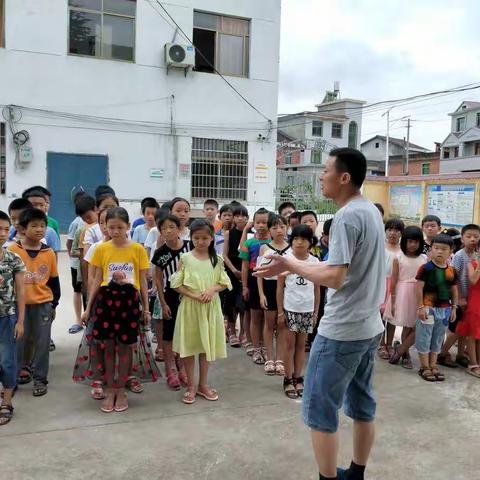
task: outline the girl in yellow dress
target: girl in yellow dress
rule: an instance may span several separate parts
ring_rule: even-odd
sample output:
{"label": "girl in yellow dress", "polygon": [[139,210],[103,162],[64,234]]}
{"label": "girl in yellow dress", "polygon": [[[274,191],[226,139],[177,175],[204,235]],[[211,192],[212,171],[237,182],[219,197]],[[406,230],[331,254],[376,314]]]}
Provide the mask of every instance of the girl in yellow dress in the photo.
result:
{"label": "girl in yellow dress", "polygon": [[[193,244],[193,251],[182,254],[178,270],[171,278],[171,288],[175,289],[182,297],[177,316],[173,342],[173,349],[183,359],[188,378],[188,386],[182,399],[184,403],[189,404],[195,403],[196,394],[210,401],[218,401],[218,393],[207,385],[209,362],[226,357],[224,323],[219,293],[226,288],[231,289],[231,282],[225,271],[222,257],[216,254],[214,242],[214,229],[205,219],[194,220],[190,228],[191,239]],[[197,388],[195,380],[195,355],[199,355],[199,379]]]}

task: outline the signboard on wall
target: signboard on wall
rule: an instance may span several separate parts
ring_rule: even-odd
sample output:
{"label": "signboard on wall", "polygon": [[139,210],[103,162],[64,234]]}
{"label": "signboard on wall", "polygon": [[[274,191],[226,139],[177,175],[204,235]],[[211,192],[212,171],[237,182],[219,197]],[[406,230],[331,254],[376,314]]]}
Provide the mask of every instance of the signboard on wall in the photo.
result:
{"label": "signboard on wall", "polygon": [[256,183],[267,183],[268,181],[268,164],[265,162],[258,162],[255,164],[254,181]]}
{"label": "signboard on wall", "polygon": [[409,224],[417,224],[421,221],[422,215],[423,191],[421,185],[404,185],[400,186],[390,186],[390,200],[389,211],[391,216],[397,217]]}
{"label": "signboard on wall", "polygon": [[427,213],[431,215],[437,215],[441,220],[443,225],[447,226],[460,227],[473,221],[474,204],[475,196],[475,185],[429,185],[427,193]]}

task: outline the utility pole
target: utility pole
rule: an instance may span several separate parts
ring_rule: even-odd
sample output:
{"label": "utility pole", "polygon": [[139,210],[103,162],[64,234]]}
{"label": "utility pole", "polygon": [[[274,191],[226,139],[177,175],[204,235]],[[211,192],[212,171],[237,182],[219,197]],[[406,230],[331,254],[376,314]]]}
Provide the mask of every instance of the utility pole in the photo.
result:
{"label": "utility pole", "polygon": [[406,154],[406,170],[405,174],[408,175],[409,173],[409,161],[410,137],[410,130],[411,122],[409,117],[407,120],[407,135]]}
{"label": "utility pole", "polygon": [[386,143],[385,162],[385,176],[388,176],[389,172],[389,135],[390,115],[390,110],[395,107],[392,107],[382,114],[382,117],[386,115],[387,119],[386,138]]}

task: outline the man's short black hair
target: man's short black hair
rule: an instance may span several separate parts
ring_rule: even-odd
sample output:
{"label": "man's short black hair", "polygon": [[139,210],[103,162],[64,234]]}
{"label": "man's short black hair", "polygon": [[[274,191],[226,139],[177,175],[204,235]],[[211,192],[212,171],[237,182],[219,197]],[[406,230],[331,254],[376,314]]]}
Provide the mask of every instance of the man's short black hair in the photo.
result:
{"label": "man's short black hair", "polygon": [[385,231],[391,229],[399,231],[402,233],[403,232],[405,228],[405,224],[404,223],[401,219],[395,218],[389,218],[385,223],[385,227],[384,225]]}
{"label": "man's short black hair", "polygon": [[219,213],[220,217],[223,213],[227,212],[231,212],[233,215],[233,209],[232,205],[228,204],[224,204],[220,209]]}
{"label": "man's short black hair", "polygon": [[286,202],[281,203],[278,208],[278,212],[281,216],[283,211],[283,210],[287,208],[294,208],[292,209],[296,210],[296,208],[295,204],[289,201],[284,201]]}
{"label": "man's short black hair", "polygon": [[333,219],[328,219],[324,222],[323,227],[323,234],[325,235],[329,235]]}
{"label": "man's short black hair", "polygon": [[302,215],[303,212],[297,211],[293,212],[292,213],[289,217],[289,220],[294,219],[298,219],[300,222],[300,219]]}
{"label": "man's short black hair", "polygon": [[453,250],[454,245],[454,241],[452,237],[446,234],[442,233],[437,235],[433,238],[431,245],[433,246],[436,242],[436,244],[442,244],[450,246]]}
{"label": "man's short black hair", "polygon": [[77,216],[81,216],[85,214],[90,211],[95,211],[96,206],[96,202],[95,198],[89,195],[87,195],[79,198],[75,204],[75,211]]}
{"label": "man's short black hair", "polygon": [[204,209],[207,205],[214,206],[218,209],[219,208],[219,204],[218,203],[215,199],[208,199],[204,201]]}
{"label": "man's short black hair", "polygon": [[141,206],[142,214],[144,214],[146,210],[146,208],[154,208],[159,209],[160,207],[157,201],[152,197],[146,197],[148,198],[144,198],[141,202]]}
{"label": "man's short black hair", "polygon": [[52,195],[50,191],[46,188],[42,186],[32,186],[27,189],[22,193],[22,197],[24,198],[37,197],[43,197],[48,199],[49,200],[50,199]]}
{"label": "man's short black hair", "polygon": [[233,208],[233,216],[243,216],[248,218],[249,216],[249,214],[247,208],[243,205],[239,204]]}
{"label": "man's short black hair", "polygon": [[9,205],[8,210],[9,214],[12,210],[24,210],[33,206],[31,204],[27,199],[23,198],[15,198]]}
{"label": "man's short black hair", "polygon": [[473,231],[480,232],[480,226],[476,224],[467,224],[462,227],[461,233],[462,237],[467,231]]}
{"label": "man's short black hair", "polygon": [[0,221],[7,221],[10,225],[11,223],[11,221],[9,215],[5,212],[0,210]]}
{"label": "man's short black hair", "polygon": [[331,157],[335,157],[335,166],[337,171],[343,173],[349,173],[351,178],[351,183],[357,188],[361,187],[366,177],[367,165],[366,159],[362,152],[356,149],[344,147],[345,148],[338,148],[331,150],[329,154]]}
{"label": "man's short black hair", "polygon": [[100,197],[101,195],[110,194],[114,196],[115,196],[115,192],[113,188],[108,185],[98,185],[96,189],[94,194],[96,198]]}
{"label": "man's short black hair", "polygon": [[36,221],[44,221],[46,227],[48,223],[47,215],[43,211],[36,208],[28,208],[23,210],[19,218],[19,225],[23,227],[23,228],[27,228],[29,223]]}
{"label": "man's short black hair", "polygon": [[300,223],[301,221],[304,216],[311,215],[314,217],[316,222],[318,223],[318,218],[316,213],[312,210],[304,210],[306,211],[299,212],[299,219]]}
{"label": "man's short black hair", "polygon": [[422,223],[422,228],[424,224],[428,222],[436,222],[439,227],[441,227],[441,220],[438,216],[434,215],[426,215],[422,220],[421,225]]}

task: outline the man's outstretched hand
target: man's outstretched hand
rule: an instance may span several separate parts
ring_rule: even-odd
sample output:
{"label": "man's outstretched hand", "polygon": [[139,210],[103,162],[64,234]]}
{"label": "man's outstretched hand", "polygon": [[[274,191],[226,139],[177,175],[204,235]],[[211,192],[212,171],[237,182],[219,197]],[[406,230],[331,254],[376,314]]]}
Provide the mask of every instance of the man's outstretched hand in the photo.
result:
{"label": "man's outstretched hand", "polygon": [[259,266],[255,269],[253,275],[256,277],[265,278],[269,278],[275,276],[280,275],[289,271],[290,265],[289,259],[283,256],[275,254],[269,257],[268,257],[270,261]]}

